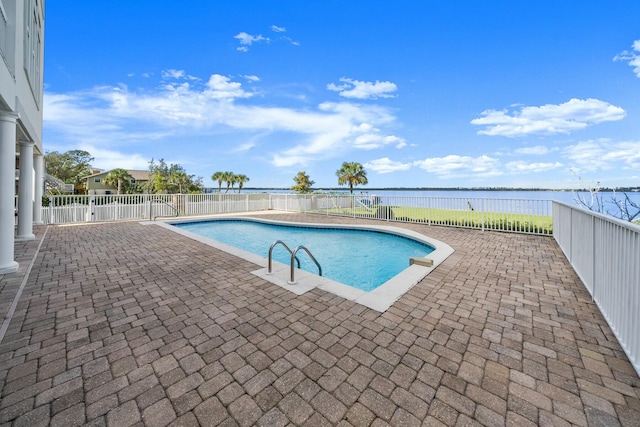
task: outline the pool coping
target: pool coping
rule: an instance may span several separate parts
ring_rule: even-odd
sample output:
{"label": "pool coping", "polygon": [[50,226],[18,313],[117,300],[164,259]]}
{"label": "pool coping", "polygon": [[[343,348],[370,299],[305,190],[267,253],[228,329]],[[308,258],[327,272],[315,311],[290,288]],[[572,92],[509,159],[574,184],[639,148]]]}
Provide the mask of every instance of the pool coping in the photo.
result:
{"label": "pool coping", "polygon": [[[310,223],[287,221],[278,221],[250,216],[245,214],[239,215],[195,217],[141,222],[146,225],[154,224],[246,260],[263,267],[250,273],[295,294],[300,295],[317,288],[365,306],[379,312],[385,312],[401,297],[448,258],[455,251],[452,247],[441,241],[411,230],[390,226],[378,225]],[[430,267],[416,264],[409,265],[409,258],[407,261],[408,267],[382,285],[371,291],[363,291],[330,279],[299,269],[295,271],[295,284],[289,284],[290,266],[273,260],[271,274],[267,270],[268,258],[264,257],[174,226],[173,224],[205,221],[226,220],[243,220],[276,225],[284,225],[311,228],[335,228],[369,230],[387,233],[410,238],[434,247],[434,251],[423,258],[434,262]]]}

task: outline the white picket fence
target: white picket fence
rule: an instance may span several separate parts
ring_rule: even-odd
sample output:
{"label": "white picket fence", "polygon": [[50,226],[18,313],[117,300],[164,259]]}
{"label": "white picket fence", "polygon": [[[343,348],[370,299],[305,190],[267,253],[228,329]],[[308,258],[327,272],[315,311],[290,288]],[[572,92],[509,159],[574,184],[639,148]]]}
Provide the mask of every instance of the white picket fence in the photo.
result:
{"label": "white picket fence", "polygon": [[611,217],[559,202],[553,202],[554,237],[602,313],[635,369],[640,376],[640,226]]}
{"label": "white picket fence", "polygon": [[454,198],[436,197],[354,196],[347,194],[319,194],[307,195],[272,193],[217,194],[127,195],[74,196],[57,195],[49,197],[49,206],[43,208],[42,217],[46,224],[59,224],[85,222],[152,219],[156,217],[189,216],[270,210],[311,213],[326,215],[420,223],[445,226],[548,235],[552,233],[551,200]]}

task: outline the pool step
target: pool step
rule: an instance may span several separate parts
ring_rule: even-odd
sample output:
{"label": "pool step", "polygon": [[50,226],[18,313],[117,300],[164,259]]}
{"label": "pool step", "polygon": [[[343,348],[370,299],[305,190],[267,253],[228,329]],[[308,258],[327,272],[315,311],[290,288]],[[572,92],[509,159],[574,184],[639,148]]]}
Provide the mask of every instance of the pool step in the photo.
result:
{"label": "pool step", "polygon": [[425,258],[415,257],[410,257],[409,261],[409,265],[414,265],[414,264],[427,267],[432,267],[433,265],[433,260]]}

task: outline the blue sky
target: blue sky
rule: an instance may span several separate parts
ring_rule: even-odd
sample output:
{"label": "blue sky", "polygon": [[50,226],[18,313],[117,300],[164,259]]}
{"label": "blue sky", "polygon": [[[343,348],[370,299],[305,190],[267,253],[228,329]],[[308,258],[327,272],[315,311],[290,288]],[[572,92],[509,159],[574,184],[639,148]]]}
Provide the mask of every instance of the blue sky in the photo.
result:
{"label": "blue sky", "polygon": [[209,177],[218,170],[248,175],[252,187],[290,187],[298,171],[305,171],[319,188],[337,187],[336,171],[345,160],[364,164],[371,187],[513,187],[574,188],[598,182],[608,187],[640,185],[640,2],[634,1],[349,1],[266,1],[66,0],[46,2],[44,145],[48,151],[86,150],[95,157],[94,168],[146,169],[151,158],[181,164],[188,173],[203,177],[206,186],[214,186]]}

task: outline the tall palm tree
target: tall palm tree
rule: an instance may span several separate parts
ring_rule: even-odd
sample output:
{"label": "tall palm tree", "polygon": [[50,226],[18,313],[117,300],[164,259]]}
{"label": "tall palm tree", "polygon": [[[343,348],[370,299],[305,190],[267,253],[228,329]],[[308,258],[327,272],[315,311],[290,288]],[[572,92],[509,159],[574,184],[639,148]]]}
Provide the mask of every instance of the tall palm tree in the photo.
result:
{"label": "tall palm tree", "polygon": [[218,193],[222,192],[221,191],[222,182],[224,181],[224,176],[225,172],[219,171],[218,171],[214,173],[211,178],[213,182],[217,181],[218,183]]}
{"label": "tall palm tree", "polygon": [[240,174],[236,175],[236,182],[237,182],[239,186],[238,192],[239,194],[241,190],[246,182],[250,181],[250,178],[243,174]]}
{"label": "tall palm tree", "polygon": [[183,194],[183,192],[188,186],[191,181],[189,175],[185,172],[181,170],[177,170],[171,172],[170,179],[171,183],[175,186],[177,186],[178,192],[179,194]]}
{"label": "tall palm tree", "polygon": [[340,169],[335,172],[338,178],[338,184],[341,185],[348,184],[351,195],[353,192],[353,187],[359,185],[365,185],[369,182],[366,175],[366,171],[360,163],[356,162],[343,162],[343,163]]}
{"label": "tall palm tree", "polygon": [[228,193],[229,190],[235,182],[235,175],[233,172],[227,171],[229,172],[223,172],[224,176],[223,180],[226,182],[226,189],[225,193]]}
{"label": "tall palm tree", "polygon": [[117,187],[117,194],[119,195],[121,194],[122,184],[125,182],[129,182],[132,178],[128,171],[122,168],[118,168],[110,171],[106,176],[104,181],[106,185],[112,185]]}

